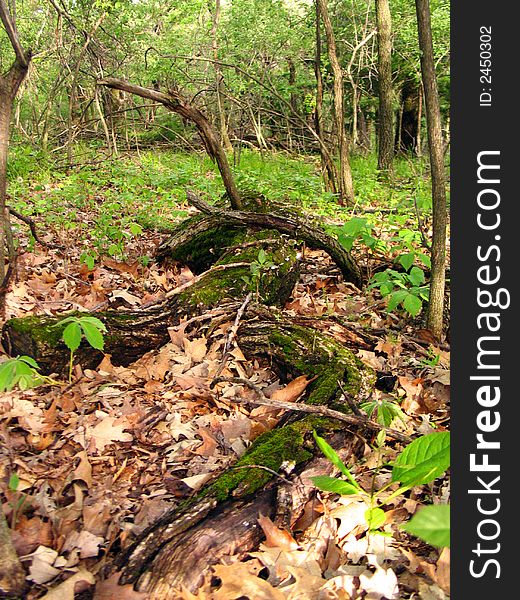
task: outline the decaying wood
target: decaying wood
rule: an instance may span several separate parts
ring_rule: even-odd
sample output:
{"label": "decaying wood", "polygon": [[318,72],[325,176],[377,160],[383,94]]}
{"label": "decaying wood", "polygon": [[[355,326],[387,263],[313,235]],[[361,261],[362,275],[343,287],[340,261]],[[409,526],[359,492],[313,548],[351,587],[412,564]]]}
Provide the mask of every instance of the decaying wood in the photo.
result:
{"label": "decaying wood", "polygon": [[293,239],[306,242],[309,247],[321,249],[328,253],[337,265],[346,281],[354,283],[357,287],[361,287],[363,282],[360,269],[348,251],[322,229],[310,223],[308,219],[294,212],[287,210],[282,214],[229,210],[219,207],[211,206],[189,190],[187,196],[188,201],[206,215],[204,218],[192,221],[190,227],[185,229],[184,232],[178,231],[169,239],[165,240],[158,249],[158,256],[163,258],[167,256],[178,256],[183,246],[209,231],[220,228],[242,228],[273,229],[288,235]]}
{"label": "decaying wood", "polygon": [[[274,305],[283,306],[291,294],[299,274],[298,248],[302,241],[329,252],[348,280],[361,285],[359,269],[348,253],[322,230],[296,214],[283,215],[272,212],[250,212],[211,207],[195,196],[189,200],[204,213],[194,222],[189,220],[162,246],[170,251],[191,241],[203,249],[199,263],[206,269],[189,284],[169,292],[161,302],[140,310],[122,311],[114,310],[95,313],[106,325],[105,349],[114,364],[128,364],[149,350],[159,347],[169,340],[168,327],[177,325],[182,318],[197,319],[207,311],[213,314],[218,306],[222,317],[234,322],[233,338],[248,358],[267,359],[283,381],[305,374],[309,382],[302,402],[320,410],[307,414],[292,411],[282,418],[278,427],[258,437],[234,466],[219,475],[194,496],[175,506],[146,531],[118,557],[113,567],[122,573],[119,583],[134,583],[136,588],[157,600],[178,598],[180,586],[196,591],[208,568],[230,553],[242,556],[257,545],[263,535],[256,521],[260,513],[282,519],[285,487],[285,498],[293,496],[292,517],[296,518],[302,503],[314,490],[306,473],[320,467],[312,474],[323,474],[333,467],[318,451],[312,436],[314,430],[332,440],[352,458],[365,445],[361,434],[372,435],[374,429],[357,417],[351,424],[357,431],[346,431],[343,420],[333,418],[351,410],[345,397],[366,398],[374,383],[375,374],[347,348],[326,334],[287,319]],[[3,329],[2,342],[11,355],[26,354],[36,358],[44,372],[63,372],[67,367],[69,352],[61,340],[60,317],[33,316],[8,321]],[[83,342],[75,355],[83,367],[95,367],[103,355]],[[251,266],[258,259],[259,247],[263,248],[271,265],[253,282]],[[218,225],[225,232],[217,251],[213,252],[214,239],[210,232]],[[296,466],[289,476],[283,469],[288,463]],[[141,435],[149,424],[142,423]]]}
{"label": "decaying wood", "polygon": [[[250,276],[250,265],[257,253],[253,247],[222,256],[216,265],[198,277],[188,286],[183,286],[174,291],[163,301],[146,309],[125,311],[111,310],[95,313],[107,328],[104,352],[111,355],[112,364],[128,365],[147,352],[163,345],[169,340],[168,327],[178,324],[183,317],[196,315],[235,298],[244,298],[250,290],[250,284],[242,278]],[[69,352],[61,338],[63,327],[58,324],[66,315],[57,317],[33,316],[7,320],[2,331],[2,345],[11,356],[30,355],[37,361],[43,373],[66,373]],[[271,243],[268,253],[276,267],[265,272],[259,282],[259,298],[268,305],[283,305],[289,297],[298,278],[298,261],[295,248],[279,235],[277,244]],[[103,353],[83,342],[75,354],[77,361],[85,368],[95,368],[103,358]],[[268,235],[272,238],[272,232],[267,232],[260,235]],[[79,316],[84,313],[73,313]]]}
{"label": "decaying wood", "polygon": [[[117,565],[123,571],[119,583],[134,583],[135,589],[148,593],[149,600],[172,600],[178,598],[181,585],[193,592],[200,586],[209,567],[225,556],[236,555],[243,557],[261,541],[263,535],[257,521],[260,515],[269,516],[282,527],[287,519],[292,524],[298,519],[305,504],[316,490],[310,478],[315,475],[332,474],[333,465],[318,452],[312,457],[313,447],[308,443],[307,460],[301,462],[291,474],[282,478],[272,477],[260,493],[248,494],[243,498],[239,489],[235,497],[220,503],[210,497],[197,497],[167,514],[143,533],[139,541],[119,557]],[[333,434],[328,440],[348,465],[362,454],[364,443],[351,432],[341,431]],[[278,505],[282,498],[291,498],[288,516],[286,507]],[[257,468],[252,466],[250,478]]]}

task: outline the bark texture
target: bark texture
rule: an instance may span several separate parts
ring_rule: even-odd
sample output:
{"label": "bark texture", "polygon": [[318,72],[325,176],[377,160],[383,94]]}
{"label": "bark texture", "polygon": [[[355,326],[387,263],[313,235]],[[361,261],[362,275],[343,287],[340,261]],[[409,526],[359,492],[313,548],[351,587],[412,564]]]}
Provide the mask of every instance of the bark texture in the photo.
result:
{"label": "bark texture", "polygon": [[[266,251],[275,268],[267,270],[260,278],[258,289],[259,299],[269,305],[282,305],[289,298],[298,276],[298,262],[295,248],[279,235],[274,237],[271,231],[260,231],[250,237],[259,244],[226,252],[212,267],[197,277],[191,285],[176,289],[162,302],[146,309],[125,311],[111,310],[95,314],[108,327],[105,336],[105,353],[109,353],[114,364],[128,365],[148,351],[161,346],[169,340],[168,327],[176,324],[185,316],[192,316],[231,300],[244,298],[250,290],[251,285],[242,278],[250,276],[250,265],[255,259],[264,239],[269,240]],[[33,316],[11,319],[3,326],[2,343],[10,355],[30,355],[36,360],[44,373],[65,373],[69,352],[61,339],[63,328],[60,323],[63,317]],[[85,368],[96,368],[104,354],[83,342],[75,354],[77,361]]]}
{"label": "bark texture", "polygon": [[335,126],[338,143],[337,143],[340,162],[339,185],[340,203],[349,205],[354,202],[354,190],[349,159],[349,142],[345,131],[344,120],[344,107],[343,72],[338,58],[334,33],[328,10],[328,4],[327,0],[316,0],[319,6],[319,10],[324,24],[327,41],[329,59],[332,67],[334,78],[333,88],[334,90],[334,104]]}
{"label": "bark texture", "polygon": [[392,44],[391,37],[392,31],[391,14],[388,0],[376,0],[377,37],[378,41],[378,86],[379,90],[378,133],[379,144],[378,159],[378,169],[382,171],[388,171],[392,166],[394,150],[393,137],[392,83]]}
{"label": "bark texture", "polygon": [[427,326],[438,339],[442,337],[444,305],[447,215],[444,164],[444,153],[441,116],[433,50],[430,10],[429,0],[416,0],[416,10],[418,22],[419,43],[421,51],[421,67],[426,111],[432,185],[433,232],[431,256],[431,275],[429,301],[426,319]]}

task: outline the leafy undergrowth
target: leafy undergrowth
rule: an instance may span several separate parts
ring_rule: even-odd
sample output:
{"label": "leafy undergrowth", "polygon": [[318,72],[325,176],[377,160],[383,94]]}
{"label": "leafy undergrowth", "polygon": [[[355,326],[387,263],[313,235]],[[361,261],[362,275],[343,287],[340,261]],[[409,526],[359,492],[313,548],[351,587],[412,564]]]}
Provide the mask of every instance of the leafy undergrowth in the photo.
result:
{"label": "leafy undergrowth", "polygon": [[[2,393],[0,403],[0,475],[3,491],[3,508],[12,530],[13,541],[27,571],[30,600],[46,597],[72,599],[81,591],[96,598],[147,598],[127,586],[116,588],[114,578],[102,582],[98,575],[106,564],[159,516],[198,489],[214,475],[234,463],[259,434],[274,427],[284,412],[242,403],[255,397],[255,391],[244,385],[222,382],[212,389],[209,384],[222,366],[223,349],[234,317],[221,320],[217,309],[203,317],[170,329],[170,342],[125,368],[112,365],[107,355],[96,370],[75,369],[73,381]],[[407,534],[399,527],[425,504],[449,502],[449,476],[445,476],[426,486],[419,486],[389,501],[382,535],[367,531],[365,503],[360,497],[319,492],[289,532],[280,530],[266,519],[259,520],[267,539],[242,562],[232,558],[214,567],[196,596],[184,591],[180,598],[230,599],[239,597],[285,599],[412,598],[441,599],[449,595],[449,550],[440,551]],[[388,313],[377,288],[364,293],[344,282],[323,252],[304,250],[302,275],[285,310],[334,336],[380,373],[380,385],[366,398],[359,398],[374,419],[392,420],[392,426],[410,435],[449,430],[449,348],[432,345],[427,331],[400,312]],[[137,308],[161,299],[169,291],[192,280],[193,274],[184,266],[162,267],[141,258],[152,255],[162,236],[146,230],[125,238],[125,259],[98,254],[94,265],[87,265],[78,246],[69,242],[66,251],[45,249],[22,238],[17,280],[7,298],[7,317],[58,313],[71,309]],[[282,383],[266,364],[247,360],[236,343],[220,376],[248,379],[274,400],[297,401],[305,394],[306,378]],[[378,490],[390,482],[392,462],[404,447],[399,443],[366,438],[363,460],[348,467],[364,490]],[[65,239],[60,223],[48,230],[49,239],[59,233]],[[85,207],[85,219],[94,219]]]}

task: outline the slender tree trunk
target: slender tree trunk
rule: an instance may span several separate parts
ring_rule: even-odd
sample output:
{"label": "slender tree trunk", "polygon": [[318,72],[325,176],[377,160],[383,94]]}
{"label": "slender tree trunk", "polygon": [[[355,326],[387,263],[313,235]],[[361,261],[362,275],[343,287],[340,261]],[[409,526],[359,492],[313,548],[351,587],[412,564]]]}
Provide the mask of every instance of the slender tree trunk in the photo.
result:
{"label": "slender tree trunk", "polygon": [[379,135],[378,170],[387,171],[391,170],[394,154],[393,133],[392,88],[392,43],[391,39],[392,27],[390,10],[388,0],[376,0],[377,37],[378,41],[378,73],[379,95]]}
{"label": "slender tree trunk", "polygon": [[7,250],[7,230],[9,226],[8,213],[6,209],[7,166],[7,161],[9,138],[9,133],[12,105],[13,100],[6,91],[1,91],[0,94],[0,209],[1,213],[0,218],[0,247],[1,251],[0,262],[0,285],[3,284],[6,276],[6,260],[9,253]]}
{"label": "slender tree trunk", "polygon": [[422,129],[421,125],[422,121],[423,105],[423,87],[419,86],[418,108],[417,121],[417,134],[416,149],[416,153],[418,157],[422,156]]}
{"label": "slender tree trunk", "polygon": [[323,135],[323,78],[321,70],[321,33],[319,4],[316,0],[316,37],[315,60],[316,92],[315,125],[316,134],[321,141],[320,147],[321,167],[325,190],[330,192],[337,193],[336,179],[333,166],[324,150],[325,142]]}
{"label": "slender tree trunk", "polygon": [[324,25],[327,39],[328,53],[334,76],[334,102],[335,124],[338,142],[338,147],[340,163],[339,186],[340,204],[352,204],[354,201],[354,191],[351,170],[349,160],[349,146],[344,124],[343,78],[343,72],[337,56],[336,43],[331,21],[329,16],[327,0],[317,0]]}
{"label": "slender tree trunk", "polygon": [[427,314],[427,326],[437,338],[441,338],[443,323],[444,293],[445,285],[445,263],[447,218],[442,127],[437,82],[436,78],[431,27],[429,0],[415,0],[418,25],[419,44],[421,52],[421,68],[424,90],[431,169],[432,187],[433,235],[431,258],[432,263],[429,302]]}
{"label": "slender tree trunk", "polygon": [[211,33],[212,41],[212,50],[214,62],[216,92],[220,131],[220,135],[223,146],[225,150],[231,152],[233,148],[229,138],[227,123],[223,101],[222,87],[223,77],[219,62],[218,49],[218,39],[217,35],[221,11],[221,4],[220,0],[215,0]]}
{"label": "slender tree trunk", "polygon": [[[21,84],[27,74],[31,57],[31,52],[23,50],[19,41],[15,23],[4,1],[0,0],[0,18],[8,35],[16,55],[14,62],[7,73],[0,76],[0,316],[5,312],[5,297],[13,267],[13,250],[9,242],[12,238],[8,213],[6,207],[7,164],[10,124],[14,100]],[[7,261],[9,257],[9,268],[7,268]]]}

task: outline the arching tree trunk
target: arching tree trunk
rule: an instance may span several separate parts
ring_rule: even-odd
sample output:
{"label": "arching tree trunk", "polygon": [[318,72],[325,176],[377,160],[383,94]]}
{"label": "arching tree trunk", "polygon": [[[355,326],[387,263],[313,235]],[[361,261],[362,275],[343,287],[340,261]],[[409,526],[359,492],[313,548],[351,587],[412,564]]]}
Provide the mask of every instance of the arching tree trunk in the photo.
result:
{"label": "arching tree trunk", "polygon": [[172,92],[166,93],[153,89],[146,88],[115,78],[106,78],[97,82],[100,85],[119,90],[161,103],[168,109],[180,115],[195,124],[210,157],[216,161],[227,193],[233,208],[240,210],[242,205],[239,193],[235,183],[225,151],[213,127],[201,111],[189,104],[177,94]]}
{"label": "arching tree trunk", "polygon": [[415,0],[418,25],[419,43],[421,51],[421,68],[425,99],[432,184],[433,233],[431,259],[432,263],[429,301],[427,315],[427,326],[437,338],[441,337],[443,325],[443,315],[444,299],[447,214],[444,166],[444,152],[441,117],[433,51],[429,0]]}
{"label": "arching tree trunk", "polygon": [[378,169],[383,172],[391,169],[394,154],[393,133],[392,84],[392,44],[391,39],[392,27],[390,10],[388,0],[376,0],[377,35],[378,45],[378,59],[379,115],[378,132],[379,147],[378,152]]}

